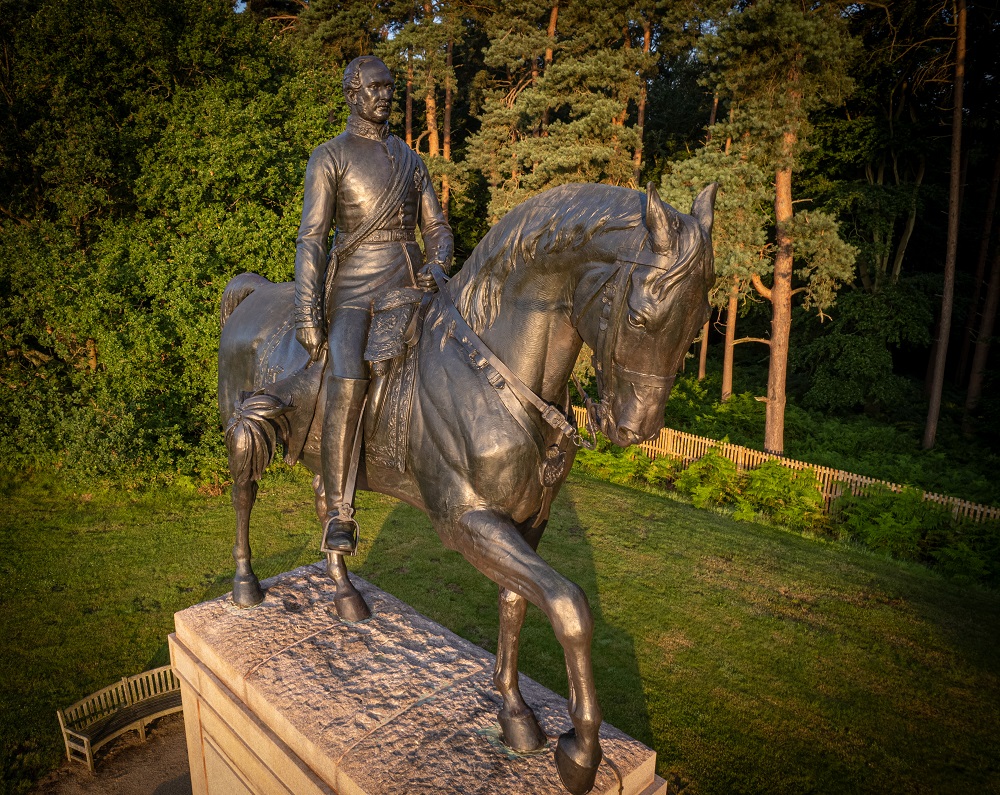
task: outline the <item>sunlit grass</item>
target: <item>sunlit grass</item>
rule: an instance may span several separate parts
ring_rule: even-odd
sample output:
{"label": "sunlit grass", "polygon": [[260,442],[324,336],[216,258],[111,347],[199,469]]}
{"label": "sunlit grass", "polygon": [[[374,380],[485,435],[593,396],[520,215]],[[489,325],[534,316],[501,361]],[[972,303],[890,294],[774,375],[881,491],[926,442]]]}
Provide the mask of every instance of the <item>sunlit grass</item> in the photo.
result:
{"label": "sunlit grass", "polygon": [[[586,589],[597,619],[593,656],[605,719],[657,749],[660,773],[690,793],[986,792],[1000,787],[999,595],[948,581],[923,569],[695,509],[685,503],[573,475],[557,502],[539,552]],[[3,743],[5,788],[21,792],[30,780],[58,762],[62,747],[53,710],[121,677],[164,662],[174,611],[229,591],[233,518],[228,498],[161,490],[141,495],[68,495],[37,481],[4,484],[5,515],[0,520],[4,592],[0,608],[0,733]],[[360,497],[363,543],[350,568],[476,643],[495,650],[496,588],[457,555],[444,549],[421,513],[387,498],[366,494]],[[317,560],[319,538],[307,476],[281,470],[264,481],[253,521],[255,570],[263,578]],[[561,653],[541,612],[531,608],[522,637],[521,670],[565,695],[566,683]]]}

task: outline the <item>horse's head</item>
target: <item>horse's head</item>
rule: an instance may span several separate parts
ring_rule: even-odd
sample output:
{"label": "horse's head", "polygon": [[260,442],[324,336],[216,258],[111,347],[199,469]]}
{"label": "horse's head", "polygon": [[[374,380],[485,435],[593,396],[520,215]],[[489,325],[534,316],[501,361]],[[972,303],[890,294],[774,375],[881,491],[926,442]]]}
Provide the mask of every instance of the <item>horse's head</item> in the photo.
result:
{"label": "horse's head", "polygon": [[715,280],[711,235],[716,184],[705,188],[694,202],[691,215],[684,215],[663,202],[650,182],[647,191],[643,234],[631,237],[633,243],[618,252],[614,268],[590,279],[589,295],[581,299],[577,328],[593,350],[600,400],[598,411],[601,431],[613,442],[623,447],[649,439],[662,428],[664,405],[684,356],[696,334],[708,317],[708,292]]}

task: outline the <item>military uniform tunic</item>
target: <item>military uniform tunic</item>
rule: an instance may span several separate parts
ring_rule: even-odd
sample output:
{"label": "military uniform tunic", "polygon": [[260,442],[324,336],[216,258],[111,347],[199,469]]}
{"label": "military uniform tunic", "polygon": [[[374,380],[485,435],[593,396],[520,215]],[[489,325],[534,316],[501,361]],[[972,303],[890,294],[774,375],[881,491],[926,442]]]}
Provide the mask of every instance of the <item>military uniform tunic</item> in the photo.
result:
{"label": "military uniform tunic", "polygon": [[[375,125],[352,115],[344,133],[314,149],[307,166],[303,210],[296,251],[296,321],[299,326],[325,327],[328,333],[331,375],[344,378],[368,378],[363,355],[374,300],[392,288],[415,285],[415,275],[423,264],[423,256],[416,242],[415,229],[419,224],[428,261],[437,261],[447,267],[453,254],[453,238],[423,161],[397,138],[388,134],[388,125]],[[378,222],[353,250],[337,260],[333,279],[327,279],[327,241],[334,222],[336,226],[334,249],[372,221],[370,217],[402,178],[404,182],[400,201],[379,214]]]}

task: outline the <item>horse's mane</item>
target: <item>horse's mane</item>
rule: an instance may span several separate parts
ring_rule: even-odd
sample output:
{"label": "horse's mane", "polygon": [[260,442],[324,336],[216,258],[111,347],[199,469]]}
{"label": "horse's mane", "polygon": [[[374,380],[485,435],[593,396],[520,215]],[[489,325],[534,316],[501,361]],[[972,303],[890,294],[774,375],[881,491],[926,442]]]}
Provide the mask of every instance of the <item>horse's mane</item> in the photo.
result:
{"label": "horse's mane", "polygon": [[[456,302],[462,314],[477,333],[490,326],[499,315],[502,288],[508,276],[516,269],[547,255],[583,247],[601,235],[634,229],[642,222],[642,194],[629,189],[602,185],[569,184],[555,188],[531,198],[513,209],[487,233],[464,266],[461,276],[464,283]],[[609,261],[614,259],[614,246],[606,247]]]}

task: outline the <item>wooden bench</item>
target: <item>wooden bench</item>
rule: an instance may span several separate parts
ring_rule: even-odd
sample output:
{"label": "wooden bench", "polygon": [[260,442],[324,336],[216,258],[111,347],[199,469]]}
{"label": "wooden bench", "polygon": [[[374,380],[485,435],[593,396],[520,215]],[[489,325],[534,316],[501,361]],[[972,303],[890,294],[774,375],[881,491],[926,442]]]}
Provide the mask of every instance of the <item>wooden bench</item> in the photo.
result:
{"label": "wooden bench", "polygon": [[94,772],[94,754],[100,747],[128,731],[136,729],[142,741],[146,741],[146,727],[155,719],[182,710],[180,684],[169,665],[129,677],[92,694],[63,710],[56,710],[63,735],[68,759],[86,763],[90,771]]}

